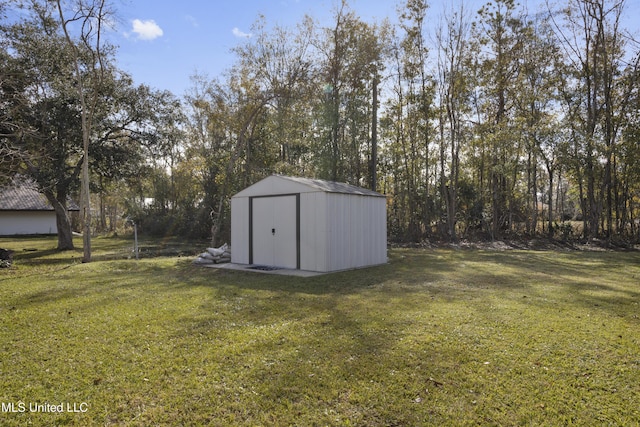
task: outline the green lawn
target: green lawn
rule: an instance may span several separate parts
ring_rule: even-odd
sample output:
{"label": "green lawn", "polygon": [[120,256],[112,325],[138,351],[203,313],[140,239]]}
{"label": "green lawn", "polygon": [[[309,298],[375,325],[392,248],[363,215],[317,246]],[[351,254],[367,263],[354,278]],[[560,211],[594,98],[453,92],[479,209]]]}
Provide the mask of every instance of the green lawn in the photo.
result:
{"label": "green lawn", "polygon": [[[55,239],[0,239],[0,246],[16,250],[14,268],[0,270],[0,426],[91,425],[337,426],[492,425],[596,425],[635,426],[640,420],[640,253],[452,250],[391,250],[389,265],[305,279],[193,267],[191,258],[175,256],[129,260],[131,242],[120,239],[94,239],[94,263],[81,264],[81,252],[54,252]],[[38,404],[49,412],[30,412]],[[62,403],[65,413],[51,413]],[[160,242],[153,242],[152,248],[167,248]]]}

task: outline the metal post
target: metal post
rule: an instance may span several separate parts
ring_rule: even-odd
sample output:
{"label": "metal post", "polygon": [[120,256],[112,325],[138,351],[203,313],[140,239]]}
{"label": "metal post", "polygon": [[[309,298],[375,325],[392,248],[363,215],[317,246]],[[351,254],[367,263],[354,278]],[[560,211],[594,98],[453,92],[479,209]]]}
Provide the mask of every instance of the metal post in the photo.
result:
{"label": "metal post", "polygon": [[138,253],[138,242],[137,229],[137,225],[138,224],[134,223],[134,249],[136,260],[140,259],[139,258]]}

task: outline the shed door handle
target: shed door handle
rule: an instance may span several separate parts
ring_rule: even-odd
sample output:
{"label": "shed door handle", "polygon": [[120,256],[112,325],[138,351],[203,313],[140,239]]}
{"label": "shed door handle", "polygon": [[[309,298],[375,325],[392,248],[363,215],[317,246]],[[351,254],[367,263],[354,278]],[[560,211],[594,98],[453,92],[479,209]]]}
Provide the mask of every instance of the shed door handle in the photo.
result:
{"label": "shed door handle", "polygon": [[271,229],[272,235],[275,235],[275,228],[273,228]]}

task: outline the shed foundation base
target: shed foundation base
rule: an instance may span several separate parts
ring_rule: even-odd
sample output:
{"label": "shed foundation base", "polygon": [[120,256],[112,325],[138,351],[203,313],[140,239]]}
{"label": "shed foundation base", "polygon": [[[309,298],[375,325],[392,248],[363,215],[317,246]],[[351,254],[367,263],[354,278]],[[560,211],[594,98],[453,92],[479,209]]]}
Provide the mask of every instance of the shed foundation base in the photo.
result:
{"label": "shed foundation base", "polygon": [[265,269],[255,269],[256,265],[251,265],[228,263],[223,263],[221,264],[203,264],[202,267],[211,268],[232,270],[275,275],[284,275],[298,277],[313,277],[329,273],[327,273],[283,268],[269,270]]}

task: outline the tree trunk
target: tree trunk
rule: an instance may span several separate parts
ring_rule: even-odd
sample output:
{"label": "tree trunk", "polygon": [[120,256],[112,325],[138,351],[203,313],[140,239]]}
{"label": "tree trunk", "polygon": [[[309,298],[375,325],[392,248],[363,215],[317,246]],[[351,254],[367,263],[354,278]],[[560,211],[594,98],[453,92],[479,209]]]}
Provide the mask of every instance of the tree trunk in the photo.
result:
{"label": "tree trunk", "polygon": [[54,209],[56,216],[56,220],[58,243],[57,250],[71,250],[75,249],[73,241],[73,237],[71,223],[68,213],[68,210],[66,204],[66,195],[62,196],[63,201],[58,200],[51,191],[45,191],[45,196]]}
{"label": "tree trunk", "polygon": [[552,209],[553,199],[553,176],[554,170],[547,164],[547,170],[549,174],[549,182],[548,205],[548,232],[549,238],[552,238],[554,234]]}
{"label": "tree trunk", "polygon": [[370,173],[371,187],[372,191],[377,191],[377,130],[378,90],[378,81],[377,77],[374,77],[373,82],[372,95],[373,99],[372,114],[371,141],[371,156]]}
{"label": "tree trunk", "polygon": [[81,220],[83,231],[83,258],[82,262],[86,263],[91,261],[91,216],[89,181],[88,151],[89,143],[89,126],[85,124],[85,120],[83,120],[84,159],[83,161],[81,179]]}
{"label": "tree trunk", "polygon": [[73,241],[73,236],[70,219],[66,211],[66,207],[62,207],[60,208],[56,208],[56,220],[58,235],[58,250],[71,250],[75,249]]}

